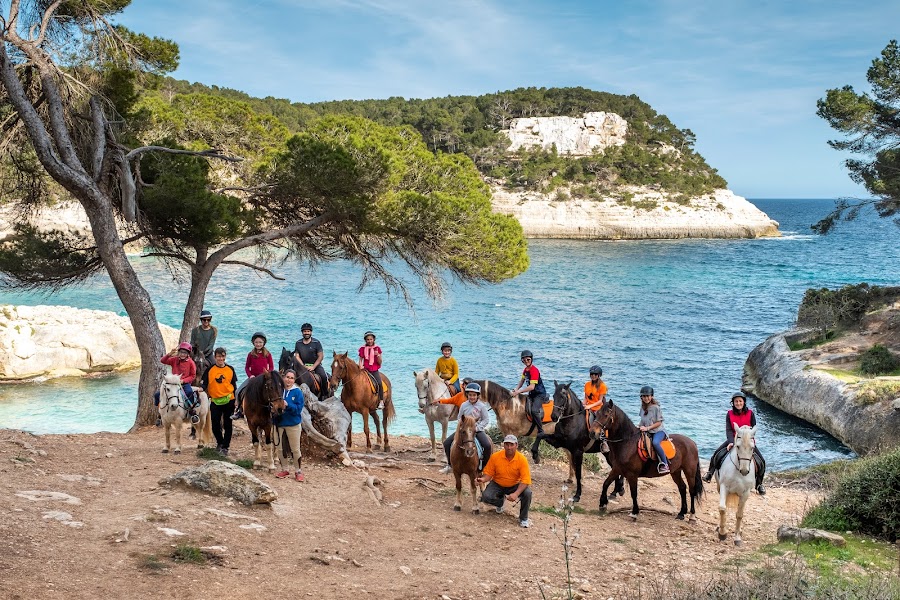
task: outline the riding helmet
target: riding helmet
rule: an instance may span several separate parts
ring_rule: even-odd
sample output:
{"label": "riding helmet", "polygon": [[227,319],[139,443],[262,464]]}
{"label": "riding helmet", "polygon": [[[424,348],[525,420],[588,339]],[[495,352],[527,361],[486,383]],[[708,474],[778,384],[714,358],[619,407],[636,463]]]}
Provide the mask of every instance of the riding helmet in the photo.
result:
{"label": "riding helmet", "polygon": [[481,394],[481,387],[478,383],[472,382],[468,384],[467,384],[465,388],[465,393],[472,392],[480,394]]}
{"label": "riding helmet", "polygon": [[267,338],[265,334],[261,332],[257,332],[253,334],[251,338],[251,342],[255,341],[255,339],[260,338],[263,340],[264,344],[268,343],[267,342]]}
{"label": "riding helmet", "polygon": [[193,351],[192,345],[188,342],[183,342],[178,345],[178,350],[186,350],[189,354]]}
{"label": "riding helmet", "polygon": [[304,331],[312,331],[313,329],[312,325],[309,323],[303,323],[301,326],[301,332]]}
{"label": "riding helmet", "polygon": [[533,358],[533,353],[529,350],[523,350],[521,353],[520,357],[521,359],[528,358]]}
{"label": "riding helmet", "polygon": [[445,349],[451,349],[452,351],[452,346],[449,342],[445,342],[441,345],[441,349],[442,351]]}
{"label": "riding helmet", "polygon": [[205,310],[201,310],[200,315],[200,319],[208,318],[211,319],[213,315],[210,311],[203,309]]}
{"label": "riding helmet", "polygon": [[474,381],[472,378],[468,377],[464,378],[463,378],[461,384],[462,382],[463,388]]}
{"label": "riding helmet", "polygon": [[743,392],[739,391],[733,394],[731,399],[733,404],[733,402],[734,398],[742,398],[746,403],[746,396]]}
{"label": "riding helmet", "polygon": [[376,335],[371,331],[367,331],[364,335],[364,341],[367,337],[372,336],[374,340],[375,338],[376,340]]}
{"label": "riding helmet", "polygon": [[648,385],[644,385],[640,389],[639,395],[643,396],[647,395],[652,396],[654,395],[654,388]]}
{"label": "riding helmet", "polygon": [[602,377],[603,372],[601,367],[599,365],[595,365],[590,368],[589,373],[591,375],[597,374],[597,375]]}

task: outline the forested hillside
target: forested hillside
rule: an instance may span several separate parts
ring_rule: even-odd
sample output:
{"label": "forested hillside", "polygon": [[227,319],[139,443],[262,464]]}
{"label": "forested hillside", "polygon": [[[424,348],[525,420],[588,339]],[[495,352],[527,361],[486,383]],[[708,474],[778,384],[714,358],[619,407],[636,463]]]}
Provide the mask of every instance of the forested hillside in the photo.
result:
{"label": "forested hillside", "polygon": [[[463,153],[472,158],[484,176],[498,180],[511,189],[536,189],[550,191],[565,184],[575,196],[599,197],[623,185],[638,185],[669,191],[684,199],[726,187],[726,183],[694,149],[695,135],[688,129],[679,129],[671,121],[634,95],[625,96],[579,88],[524,88],[479,96],[451,96],[429,99],[344,100],[305,104],[272,97],[255,98],[236,90],[164,78],[154,90],[145,91],[145,101],[152,96],[152,103],[190,104],[204,97],[216,96],[245,103],[259,116],[273,116],[291,132],[301,131],[318,117],[328,114],[350,114],[364,117],[385,125],[407,125],[415,127],[432,150],[450,153]],[[627,143],[587,157],[561,157],[552,151],[534,150],[505,153],[507,142],[500,133],[514,118],[534,116],[578,116],[591,111],[615,112],[629,121]]]}

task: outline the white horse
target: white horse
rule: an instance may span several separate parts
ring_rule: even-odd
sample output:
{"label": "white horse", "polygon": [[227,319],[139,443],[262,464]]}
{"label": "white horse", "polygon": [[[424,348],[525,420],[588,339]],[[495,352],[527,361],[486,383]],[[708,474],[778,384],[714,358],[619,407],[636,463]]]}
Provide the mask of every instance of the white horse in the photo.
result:
{"label": "white horse", "polygon": [[735,427],[735,438],[733,446],[715,474],[719,493],[719,511],[720,523],[717,529],[719,540],[723,541],[727,538],[725,529],[727,508],[736,508],[734,542],[735,546],[741,546],[742,542],[740,533],[745,503],[755,486],[757,466],[753,460],[756,427],[743,426],[739,428]]}
{"label": "white horse", "polygon": [[435,422],[440,422],[442,427],[441,442],[442,446],[447,436],[449,421],[457,419],[458,408],[451,404],[431,404],[437,400],[450,398],[452,394],[447,384],[433,370],[425,369],[414,373],[415,383],[419,401],[419,412],[423,413],[429,430],[432,452],[432,460],[436,461],[438,457],[435,432]]}
{"label": "white horse", "polygon": [[[166,375],[160,388],[160,403],[158,409],[165,433],[165,447],[161,452],[168,453],[171,447],[171,428],[175,429],[175,447],[172,453],[181,454],[181,446],[182,424],[186,423],[190,425],[190,415],[184,400],[181,379],[179,375]],[[198,448],[202,448],[206,444],[212,442],[213,438],[211,425],[210,402],[206,393],[194,387],[194,392],[199,394],[200,401],[197,407],[197,411],[200,421],[195,427],[198,433]]]}

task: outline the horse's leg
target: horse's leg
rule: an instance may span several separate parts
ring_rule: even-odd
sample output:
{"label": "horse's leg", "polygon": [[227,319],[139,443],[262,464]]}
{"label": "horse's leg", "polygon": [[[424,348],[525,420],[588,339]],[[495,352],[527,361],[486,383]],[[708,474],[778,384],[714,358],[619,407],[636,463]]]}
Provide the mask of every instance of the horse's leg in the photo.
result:
{"label": "horse's leg", "polygon": [[735,527],[734,544],[737,546],[742,546],[741,533],[740,535],[743,513],[745,504],[750,493],[749,489],[740,496],[735,517]]}
{"label": "horse's leg", "polygon": [[480,508],[476,491],[476,487],[475,480],[477,472],[477,463],[475,469],[471,472],[469,474],[471,492],[473,504],[472,510],[473,514],[480,514]]}
{"label": "horse's leg", "polygon": [[631,516],[632,520],[637,520],[639,513],[639,509],[637,497],[638,497],[638,478],[635,474],[626,478],[629,484],[633,503]]}
{"label": "horse's leg", "polygon": [[679,491],[681,501],[680,510],[677,516],[677,519],[684,520],[687,510],[687,486],[682,475],[682,471],[679,467],[679,469],[671,471],[671,476]]}
{"label": "horse's leg", "polygon": [[254,459],[253,466],[255,470],[261,468],[261,460],[259,442],[258,434],[257,429],[254,424],[251,428],[252,443],[254,450]]}
{"label": "horse's leg", "polygon": [[363,407],[361,410],[363,425],[364,432],[366,440],[366,452],[371,454],[372,448],[370,439],[369,416],[369,411],[368,407]]}
{"label": "horse's leg", "polygon": [[170,449],[170,431],[171,433],[170,423],[165,422],[163,423],[165,430],[165,446],[161,453],[168,453]]}
{"label": "horse's leg", "polygon": [[173,451],[174,454],[181,454],[181,440],[183,419],[178,418],[173,425],[175,429],[176,445]]}
{"label": "horse's leg", "polygon": [[582,484],[583,450],[578,449],[573,452],[568,450],[570,457],[570,470],[574,467],[575,474],[576,490],[572,500],[576,503],[580,501],[582,490]]}
{"label": "horse's leg", "polygon": [[535,441],[531,448],[531,452],[534,464],[540,464],[539,447],[542,438],[537,435]]}
{"label": "horse's leg", "polygon": [[[268,470],[271,472],[275,472],[273,439],[273,425],[270,423],[264,431],[265,435],[266,453],[268,460]],[[299,452],[299,447],[293,451],[295,452]]]}
{"label": "horse's leg", "polygon": [[382,450],[382,440],[381,427],[377,410],[373,410],[370,414],[371,418],[374,423],[376,431],[376,443],[374,446],[375,450]]}
{"label": "horse's leg", "polygon": [[[383,422],[384,436],[384,452],[390,452],[390,445],[388,437],[388,419],[387,410],[384,410],[382,418]],[[386,402],[386,407],[391,406],[391,395],[388,391]]]}
{"label": "horse's leg", "polygon": [[461,500],[462,478],[462,473],[454,469],[454,475],[456,483],[456,501],[453,508],[454,511],[461,511]]}
{"label": "horse's leg", "polygon": [[346,448],[349,450],[352,446],[352,411],[349,412],[351,417],[348,425],[347,436]]}
{"label": "horse's leg", "polygon": [[432,454],[431,461],[433,462],[437,460],[436,439],[434,421],[426,411],[426,422],[429,430],[431,446]]}
{"label": "horse's leg", "polygon": [[610,473],[604,481],[602,488],[601,495],[599,502],[598,510],[601,512],[605,511],[608,504],[608,497],[607,493],[609,487],[614,480],[616,474],[615,470],[611,470]]}
{"label": "horse's leg", "polygon": [[724,541],[726,538],[726,527],[727,507],[726,503],[727,497],[727,489],[719,483],[719,525],[717,529],[719,541]]}

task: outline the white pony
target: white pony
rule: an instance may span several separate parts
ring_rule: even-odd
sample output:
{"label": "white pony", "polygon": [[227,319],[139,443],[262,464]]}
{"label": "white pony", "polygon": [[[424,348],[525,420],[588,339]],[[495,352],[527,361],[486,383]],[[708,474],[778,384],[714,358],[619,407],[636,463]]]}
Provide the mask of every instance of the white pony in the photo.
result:
{"label": "white pony", "polygon": [[[181,454],[181,446],[182,424],[186,423],[190,425],[189,414],[183,395],[181,379],[179,375],[166,375],[160,388],[160,403],[158,409],[165,433],[165,447],[161,452],[168,453],[170,449],[170,427],[175,429],[175,447],[172,453]],[[202,448],[206,444],[212,442],[213,438],[211,425],[210,402],[206,393],[194,387],[194,392],[199,394],[200,401],[196,411],[201,421],[195,427],[198,433],[198,448]]]}
{"label": "white pony", "polygon": [[756,427],[743,426],[739,428],[735,424],[735,433],[734,444],[715,474],[719,493],[719,511],[720,523],[717,529],[719,540],[723,542],[726,538],[725,528],[727,507],[736,508],[734,542],[735,546],[741,546],[742,542],[740,533],[745,503],[755,486],[756,474],[756,465],[753,459]]}
{"label": "white pony", "polygon": [[442,446],[447,436],[448,422],[457,419],[458,408],[451,404],[430,404],[434,401],[451,397],[451,392],[447,384],[433,370],[425,369],[414,373],[415,383],[419,401],[419,412],[423,413],[429,430],[432,452],[432,460],[436,461],[438,457],[435,432],[435,421],[440,422],[442,427],[441,442]]}

